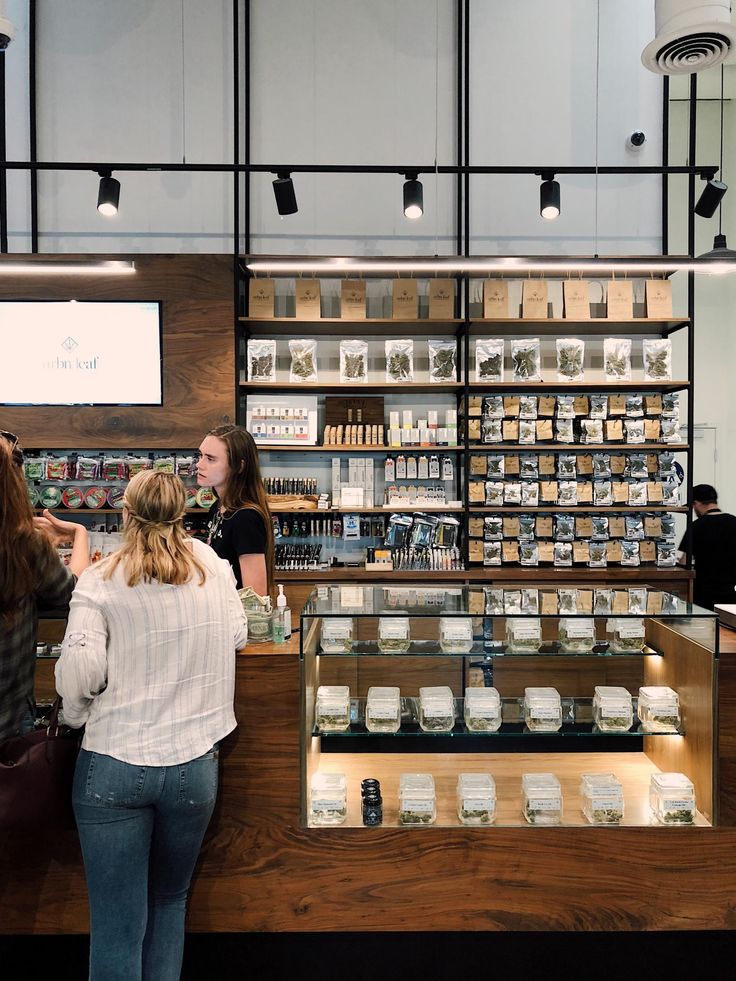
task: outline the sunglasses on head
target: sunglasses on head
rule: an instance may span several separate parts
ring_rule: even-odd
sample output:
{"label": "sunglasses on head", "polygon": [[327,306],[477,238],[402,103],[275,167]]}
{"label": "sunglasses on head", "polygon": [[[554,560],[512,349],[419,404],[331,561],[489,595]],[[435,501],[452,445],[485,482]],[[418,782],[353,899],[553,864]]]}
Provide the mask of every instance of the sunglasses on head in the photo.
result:
{"label": "sunglasses on head", "polygon": [[24,458],[22,450],[18,447],[19,437],[8,431],[0,430],[0,437],[10,443],[12,458],[14,463],[19,466],[23,465]]}

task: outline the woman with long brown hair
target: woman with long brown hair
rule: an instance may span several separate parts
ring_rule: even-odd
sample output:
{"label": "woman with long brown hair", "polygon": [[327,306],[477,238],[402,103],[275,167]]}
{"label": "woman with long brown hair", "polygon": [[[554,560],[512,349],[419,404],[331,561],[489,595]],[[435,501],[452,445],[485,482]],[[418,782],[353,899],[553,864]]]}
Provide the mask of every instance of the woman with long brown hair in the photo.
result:
{"label": "woman with long brown hair", "polygon": [[234,702],[235,653],[247,640],[246,623],[231,569],[204,543],[187,537],[183,526],[187,493],[179,476],[144,470],[131,479],[124,496],[122,549],[88,570],[80,579],[72,599],[67,629],[56,671],[57,690],[63,696],[65,722],[86,728],[76,769],[72,799],[82,847],[90,904],[91,926],[90,980],[94,981],[141,978],[176,979],[181,973],[186,901],[191,878],[218,791],[218,742],[235,727]]}
{"label": "woman with long brown hair", "polygon": [[218,498],[211,508],[208,542],[221,558],[231,563],[238,587],[250,587],[261,596],[271,593],[273,582],[274,543],[272,522],[260,470],[257,447],[250,433],[242,427],[225,424],[208,432],[199,448],[197,475],[199,485],[212,487]]}
{"label": "woman with long brown hair", "polygon": [[[37,606],[62,607],[69,603],[77,577],[89,564],[88,534],[82,525],[58,520],[46,510],[42,519],[34,519],[23,471],[23,456],[17,435],[0,430],[0,743],[32,725],[35,708],[33,691],[36,659],[35,648],[38,623]],[[65,566],[56,552],[54,544],[68,541],[74,542],[69,567]]]}

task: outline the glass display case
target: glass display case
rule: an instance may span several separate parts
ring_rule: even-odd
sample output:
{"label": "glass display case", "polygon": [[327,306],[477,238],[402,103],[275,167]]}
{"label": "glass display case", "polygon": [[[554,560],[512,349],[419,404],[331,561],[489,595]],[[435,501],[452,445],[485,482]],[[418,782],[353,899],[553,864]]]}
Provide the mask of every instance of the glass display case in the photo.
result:
{"label": "glass display case", "polygon": [[[493,820],[478,822],[485,826],[667,826],[651,788],[665,777],[674,786],[693,786],[692,825],[716,825],[716,776],[718,633],[716,616],[656,587],[569,586],[541,587],[351,585],[318,585],[301,613],[301,695],[302,819],[304,826],[324,826],[323,815],[315,819],[308,803],[316,775],[344,778],[346,797],[345,827],[362,826],[361,780],[379,780],[382,794],[381,826],[403,827],[400,789],[417,773],[433,779],[434,826],[473,825],[458,815],[458,781],[472,773],[490,776],[494,790]],[[554,822],[528,820],[524,776],[542,773],[565,802]],[[324,704],[337,693],[350,718],[336,726],[332,703]],[[603,821],[603,809],[616,814]]]}

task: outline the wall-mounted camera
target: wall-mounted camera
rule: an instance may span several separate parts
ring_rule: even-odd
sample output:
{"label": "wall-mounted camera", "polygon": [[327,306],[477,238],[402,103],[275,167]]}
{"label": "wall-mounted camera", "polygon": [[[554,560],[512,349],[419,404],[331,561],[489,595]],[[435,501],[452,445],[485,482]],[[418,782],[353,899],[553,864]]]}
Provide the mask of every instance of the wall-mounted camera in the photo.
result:
{"label": "wall-mounted camera", "polygon": [[626,142],[627,149],[631,151],[640,151],[646,142],[646,134],[642,131],[634,131],[627,137]]}

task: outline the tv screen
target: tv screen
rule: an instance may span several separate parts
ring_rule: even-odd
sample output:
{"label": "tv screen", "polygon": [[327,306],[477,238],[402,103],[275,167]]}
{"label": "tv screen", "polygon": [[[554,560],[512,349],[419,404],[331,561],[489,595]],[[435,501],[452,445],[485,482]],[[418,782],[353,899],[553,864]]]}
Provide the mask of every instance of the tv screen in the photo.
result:
{"label": "tv screen", "polygon": [[25,302],[3,301],[0,306],[0,405],[162,405],[161,307],[159,302],[95,302],[79,301],[57,302]]}

